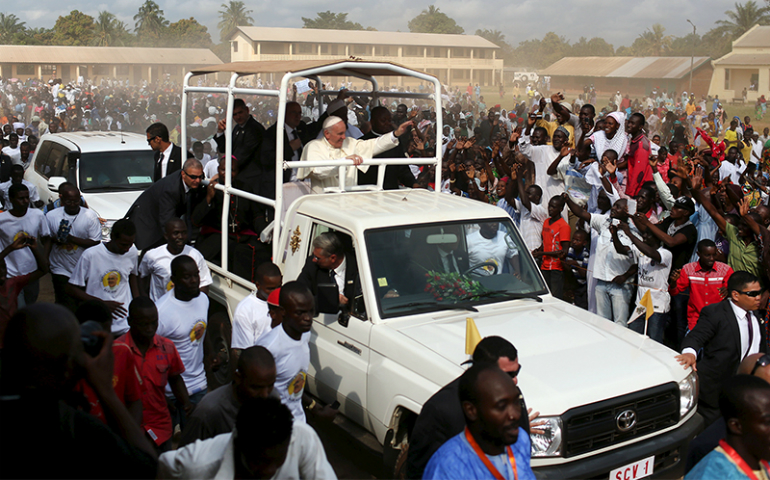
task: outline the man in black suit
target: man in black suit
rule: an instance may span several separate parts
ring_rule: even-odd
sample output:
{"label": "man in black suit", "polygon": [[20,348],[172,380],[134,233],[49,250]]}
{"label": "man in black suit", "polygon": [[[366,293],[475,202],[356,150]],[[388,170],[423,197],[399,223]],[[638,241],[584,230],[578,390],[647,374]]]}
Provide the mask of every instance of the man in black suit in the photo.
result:
{"label": "man in black suit", "polygon": [[[204,176],[201,164],[196,158],[186,160],[182,170],[174,172],[155,183],[141,194],[127,212],[126,217],[132,220],[137,228],[135,244],[138,249],[142,250],[156,247],[164,244],[163,227],[166,222],[172,218],[184,217],[188,228],[188,234],[191,234],[190,216],[194,207],[205,195],[205,189],[200,188]],[[187,237],[192,239],[192,234]]]}
{"label": "man in black suit", "polygon": [[314,295],[317,313],[335,314],[341,311],[348,314],[351,310],[351,304],[361,292],[360,280],[355,257],[352,248],[346,249],[338,235],[332,232],[324,232],[313,240],[313,254],[308,259],[297,280],[308,287]]}
{"label": "man in black suit", "polygon": [[[283,130],[284,143],[283,148],[284,152],[283,157],[284,161],[299,161],[301,157],[303,146],[318,136],[322,126],[323,120],[307,124],[302,121],[302,109],[299,103],[289,101],[286,105],[284,131]],[[263,174],[260,180],[260,195],[270,198],[275,198],[275,164],[277,131],[278,125],[274,124],[266,130],[261,147],[260,159]],[[284,183],[296,179],[296,169],[284,171],[283,178]]]}
{"label": "man in black suit", "polygon": [[440,273],[463,273],[469,269],[469,260],[467,254],[459,247],[462,236],[461,226],[449,225],[438,229],[422,229],[412,240],[412,260],[418,267],[423,275],[428,271],[434,271]]}
{"label": "man in black suit", "polygon": [[[386,167],[385,175],[383,185],[383,190],[393,190],[398,189],[400,184],[410,188],[416,187],[416,180],[408,165],[392,165]],[[389,109],[383,106],[379,106],[372,109],[371,114],[371,130],[360,139],[365,140],[376,138],[389,133],[394,130],[391,113]],[[358,185],[377,185],[378,170],[379,166],[371,166],[366,172],[358,171]],[[380,154],[374,156],[374,158],[406,158],[405,150],[401,142],[396,146]]]}
{"label": "man in black suit", "polygon": [[[696,325],[683,340],[682,347],[682,354],[676,357],[680,364],[697,370],[700,382],[698,410],[708,426],[719,417],[719,393],[725,381],[735,374],[742,360],[750,355],[761,352],[767,353],[764,329],[754,312],[759,308],[762,288],[757,277],[745,271],[736,271],[727,282],[728,298],[716,304],[709,305],[703,309]],[[702,349],[699,361],[698,352]]]}
{"label": "man in black suit", "polygon": [[[249,110],[243,99],[235,99],[233,110],[233,120],[234,124],[232,132],[232,154],[238,162],[239,176],[245,181],[252,183],[258,181],[261,171],[259,159],[261,145],[266,129],[250,115]],[[226,141],[224,134],[226,127],[226,119],[221,119],[217,125],[217,132],[214,139],[220,152],[224,153]]]}
{"label": "man in black suit", "polygon": [[157,122],[149,126],[146,131],[147,139],[149,145],[155,153],[155,164],[153,180],[155,182],[180,169],[183,162],[181,148],[170,142],[168,129],[163,123]]}

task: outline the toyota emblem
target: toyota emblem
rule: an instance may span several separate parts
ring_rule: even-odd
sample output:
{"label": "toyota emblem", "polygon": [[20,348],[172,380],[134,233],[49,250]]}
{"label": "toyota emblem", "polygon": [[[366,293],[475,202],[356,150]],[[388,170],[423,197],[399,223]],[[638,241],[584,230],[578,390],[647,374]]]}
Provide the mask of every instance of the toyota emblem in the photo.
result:
{"label": "toyota emblem", "polygon": [[620,432],[626,432],[632,429],[636,425],[637,421],[637,416],[634,410],[629,409],[621,412],[616,416],[616,423],[617,427]]}

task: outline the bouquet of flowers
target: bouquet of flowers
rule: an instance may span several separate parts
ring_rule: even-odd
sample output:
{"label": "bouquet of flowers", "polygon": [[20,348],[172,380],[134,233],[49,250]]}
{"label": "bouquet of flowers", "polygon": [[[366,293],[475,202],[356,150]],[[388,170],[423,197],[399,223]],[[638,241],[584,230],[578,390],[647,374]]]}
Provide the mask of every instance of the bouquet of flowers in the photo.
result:
{"label": "bouquet of flowers", "polygon": [[480,282],[473,280],[458,273],[442,273],[434,271],[429,271],[425,274],[427,281],[426,280],[425,292],[431,293],[437,301],[451,300],[449,301],[470,300],[487,291]]}

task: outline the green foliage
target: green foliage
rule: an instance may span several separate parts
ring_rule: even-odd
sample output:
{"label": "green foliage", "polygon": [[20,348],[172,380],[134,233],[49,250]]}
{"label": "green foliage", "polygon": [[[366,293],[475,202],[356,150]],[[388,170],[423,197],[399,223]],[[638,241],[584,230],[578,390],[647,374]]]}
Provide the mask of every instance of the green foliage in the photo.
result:
{"label": "green foliage", "polygon": [[347,13],[336,13],[329,11],[318,12],[316,18],[309,18],[301,17],[304,23],[303,28],[316,29],[350,30],[376,30],[371,27],[364,27],[359,23],[347,20]]}
{"label": "green foliage", "polygon": [[64,45],[81,46],[91,44],[94,34],[94,18],[81,12],[74,10],[68,15],[59,17],[56,22],[53,29],[53,41],[55,45]]}
{"label": "green foliage", "polygon": [[237,29],[238,26],[249,26],[253,25],[253,19],[250,15],[254,11],[246,9],[244,2],[236,0],[230,0],[229,4],[221,4],[222,10],[218,11],[221,19],[217,26],[220,31],[220,40],[224,42],[228,41]]}
{"label": "green foliage", "polygon": [[20,22],[18,17],[13,14],[0,13],[0,43],[7,44],[15,43],[16,38],[25,31],[25,22]]}
{"label": "green foliage", "polygon": [[735,11],[728,10],[725,13],[727,20],[720,20],[716,21],[717,29],[720,33],[728,33],[732,39],[736,39],[756,24],[767,25],[770,21],[770,7],[766,6],[762,7],[758,6],[754,0],[748,0],[745,4],[734,3]]}
{"label": "green foliage", "polygon": [[123,46],[131,42],[131,37],[124,22],[117,20],[114,14],[106,11],[100,11],[94,23],[94,35],[91,44],[97,46]]}
{"label": "green foliage", "polygon": [[137,35],[137,39],[140,44],[152,46],[156,45],[161,38],[165,29],[169,26],[169,21],[164,18],[164,13],[154,1],[150,0],[146,0],[144,4],[139,8],[138,12],[133,18],[135,21],[135,31]]}
{"label": "green foliage", "polygon": [[171,47],[196,48],[208,48],[212,46],[212,41],[206,27],[198,23],[193,17],[186,19],[182,19],[177,22],[170,24],[164,33],[164,46]]}
{"label": "green foliage", "polygon": [[461,26],[457,25],[456,21],[445,14],[433,5],[432,5],[408,22],[408,27],[410,32],[421,33],[454,34],[463,34],[464,30]]}

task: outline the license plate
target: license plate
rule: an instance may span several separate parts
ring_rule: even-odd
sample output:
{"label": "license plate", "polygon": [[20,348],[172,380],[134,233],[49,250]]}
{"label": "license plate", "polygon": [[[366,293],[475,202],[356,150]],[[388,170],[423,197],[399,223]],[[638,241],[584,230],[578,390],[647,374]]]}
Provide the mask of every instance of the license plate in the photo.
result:
{"label": "license plate", "polygon": [[653,456],[621,467],[610,472],[609,480],[635,480],[652,475],[653,471],[655,457]]}

